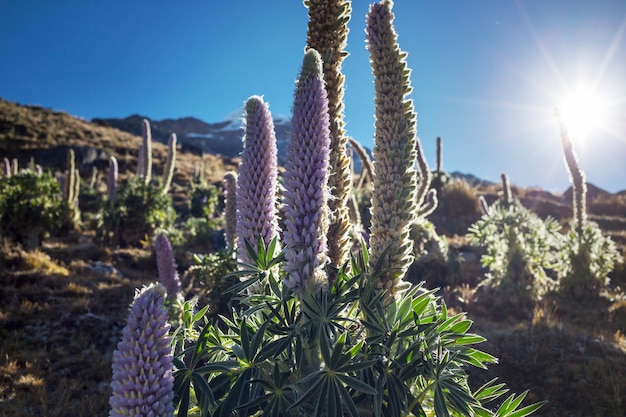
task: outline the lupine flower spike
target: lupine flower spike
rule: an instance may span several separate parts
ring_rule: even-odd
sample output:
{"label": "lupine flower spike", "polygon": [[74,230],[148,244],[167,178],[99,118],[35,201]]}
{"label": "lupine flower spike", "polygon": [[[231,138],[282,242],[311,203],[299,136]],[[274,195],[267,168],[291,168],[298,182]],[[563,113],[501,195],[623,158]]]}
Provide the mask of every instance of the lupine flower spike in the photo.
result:
{"label": "lupine flower spike", "polygon": [[328,98],[330,138],[329,166],[330,170],[328,187],[330,194],[328,204],[330,212],[328,239],[328,252],[329,262],[337,268],[341,267],[348,259],[350,249],[349,236],[351,228],[348,201],[351,195],[352,181],[350,169],[350,159],[347,152],[348,137],[344,127],[344,76],[341,71],[344,58],[349,55],[345,50],[349,30],[347,24],[350,19],[351,3],[345,0],[311,0],[307,1],[309,21],[307,35],[307,46],[319,52],[322,58],[324,79]]}
{"label": "lupine flower spike", "polygon": [[144,119],[142,123],[142,144],[140,148],[139,155],[138,164],[139,176],[144,178],[146,185],[150,182],[151,178],[152,166],[152,144],[150,124],[148,120]]}
{"label": "lupine flower spike", "polygon": [[166,290],[162,285],[156,284],[145,288],[137,293],[131,308],[127,324],[122,333],[122,339],[113,355],[112,372],[112,394],[110,398],[110,417],[146,416],[163,417],[173,417],[174,407],[173,402],[174,394],[173,389],[172,358],[168,333],[170,327],[165,302]]}
{"label": "lupine flower spike", "polygon": [[381,275],[379,286],[393,293],[413,260],[412,254],[413,242],[410,237],[410,228],[416,217],[417,198],[416,193],[416,173],[413,167],[416,163],[416,115],[414,111],[412,101],[406,98],[411,91],[409,76],[410,72],[405,61],[406,53],[401,51],[397,43],[397,35],[392,25],[394,16],[391,10],[392,1],[385,0],[370,7],[367,17],[367,45],[370,52],[370,62],[375,78],[375,103],[376,113],[374,159],[374,185],[371,210],[370,265],[375,267],[386,250],[386,258],[382,264],[382,270],[387,272]]}
{"label": "lupine flower spike", "polygon": [[256,248],[260,236],[266,245],[278,235],[278,226],[276,200],[277,180],[277,151],[273,120],[267,103],[259,96],[253,96],[248,99],[245,105],[246,110],[244,148],[237,183],[238,190],[236,198],[237,212],[236,228],[238,240],[237,244],[239,261],[250,262],[245,242]]}
{"label": "lupine flower spike", "polygon": [[117,189],[118,173],[118,165],[117,160],[115,156],[111,156],[109,162],[109,168],[107,180],[107,194],[110,201],[116,200],[115,199]]}
{"label": "lupine flower spike", "polygon": [[157,266],[159,279],[161,283],[165,288],[167,292],[167,298],[172,301],[175,301],[181,294],[181,285],[178,272],[177,272],[175,260],[171,244],[165,234],[161,233],[155,238],[155,247]]}
{"label": "lupine flower spike", "polygon": [[236,245],[236,240],[237,236],[236,232],[237,216],[236,191],[237,193],[237,173],[233,171],[225,172],[224,178],[225,200],[224,218],[225,216],[225,238],[227,249],[234,249]]}
{"label": "lupine flower spike", "polygon": [[328,225],[327,188],[330,138],[327,94],[324,85],[321,56],[315,50],[309,49],[305,55],[294,99],[291,136],[286,158],[284,187],[285,221],[284,240],[287,278],[285,284],[296,292],[300,292],[306,288],[310,291],[326,288],[328,283],[324,269],[327,260],[326,249]]}
{"label": "lupine flower spike", "polygon": [[586,194],[587,190],[584,172],[579,168],[577,156],[570,138],[570,133],[568,128],[561,116],[559,108],[556,108],[556,115],[559,120],[562,145],[564,152],[564,157],[572,185],[573,203],[575,226],[577,232],[582,235],[584,227],[586,223]]}

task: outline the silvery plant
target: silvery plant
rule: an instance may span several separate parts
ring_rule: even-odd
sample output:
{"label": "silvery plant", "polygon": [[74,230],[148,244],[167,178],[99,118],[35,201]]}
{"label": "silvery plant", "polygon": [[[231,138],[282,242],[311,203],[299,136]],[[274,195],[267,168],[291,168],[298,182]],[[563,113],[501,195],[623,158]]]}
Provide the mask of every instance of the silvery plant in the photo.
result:
{"label": "silvery plant", "polygon": [[[384,0],[371,6],[367,16],[367,42],[376,83],[376,126],[373,175],[372,224],[368,241],[353,245],[343,192],[349,192],[344,176],[349,174],[342,118],[342,105],[328,103],[342,99],[340,61],[345,56],[344,39],[351,10],[349,0],[312,0],[304,2],[309,10],[309,38],[295,92],[291,136],[280,190],[277,194],[274,138],[268,105],[256,96],[247,101],[245,148],[237,180],[236,226],[239,282],[230,290],[242,307],[215,321],[204,318],[209,305],[196,312],[191,301],[183,306],[183,323],[175,334],[186,334],[172,349],[172,393],[165,393],[170,382],[169,363],[161,340],[170,340],[164,329],[162,305],[166,298],[161,287],[145,290],[136,298],[128,326],[134,330],[140,316],[160,339],[146,337],[147,332],[127,331],[114,359],[112,415],[171,416],[382,416],[527,416],[541,404],[521,405],[527,393],[506,395],[505,385],[491,381],[477,389],[470,389],[466,367],[485,367],[497,359],[474,347],[485,339],[469,332],[473,323],[462,314],[449,315],[445,304],[431,290],[406,283],[403,278],[412,260],[411,225],[434,209],[436,198],[428,188],[428,171],[416,133],[416,118],[410,95],[409,71],[393,26],[392,1]],[[150,305],[142,315],[135,306]],[[144,293],[155,301],[141,301]],[[334,73],[333,81],[329,83],[327,72]],[[161,379],[149,380],[158,372]]]}

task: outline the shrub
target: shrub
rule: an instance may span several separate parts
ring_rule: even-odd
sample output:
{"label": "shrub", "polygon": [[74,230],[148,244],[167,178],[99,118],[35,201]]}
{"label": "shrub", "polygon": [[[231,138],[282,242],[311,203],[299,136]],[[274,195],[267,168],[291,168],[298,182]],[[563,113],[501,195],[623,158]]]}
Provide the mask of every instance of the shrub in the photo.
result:
{"label": "shrub", "polygon": [[562,238],[558,231],[560,227],[554,219],[550,218],[543,220],[522,206],[516,199],[507,205],[502,201],[498,201],[488,208],[488,213],[469,228],[469,236],[473,244],[486,247],[486,253],[481,259],[483,266],[489,268],[485,278],[480,285],[496,291],[495,301],[502,300],[502,303],[514,303],[522,306],[526,306],[539,299],[557,283],[550,277],[546,270],[558,268],[558,254],[562,246]]}
{"label": "shrub", "polygon": [[567,233],[562,251],[560,252],[561,260],[563,266],[560,272],[560,287],[565,293],[579,297],[585,297],[598,294],[609,285],[609,275],[618,263],[622,263],[622,258],[612,240],[608,237],[603,236],[598,226],[592,222],[586,222],[580,235],[576,230],[571,230]]}
{"label": "shrub", "polygon": [[120,185],[113,200],[107,200],[100,215],[97,233],[97,238],[104,244],[123,247],[140,245],[142,241],[151,239],[158,229],[172,227],[176,216],[171,199],[168,195],[164,195],[159,187],[145,181],[142,177],[132,177]]}
{"label": "shrub", "polygon": [[433,223],[439,232],[447,236],[460,235],[464,235],[472,224],[479,220],[481,216],[478,201],[477,191],[463,179],[457,179],[442,183],[441,187],[438,193],[438,205],[430,218]]}
{"label": "shrub", "polygon": [[56,179],[46,173],[39,175],[29,170],[23,170],[20,174],[0,178],[0,234],[10,238],[20,243],[28,250],[32,250],[38,247],[46,234],[54,233],[60,227],[61,215],[63,205],[60,195],[60,190]]}

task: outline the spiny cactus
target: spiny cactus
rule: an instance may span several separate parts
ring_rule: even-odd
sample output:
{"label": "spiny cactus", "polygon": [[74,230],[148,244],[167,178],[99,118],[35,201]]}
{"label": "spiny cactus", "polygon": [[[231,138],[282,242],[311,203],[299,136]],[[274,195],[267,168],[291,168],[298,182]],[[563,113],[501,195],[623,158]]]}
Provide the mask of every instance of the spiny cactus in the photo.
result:
{"label": "spiny cactus", "polygon": [[236,231],[237,217],[237,183],[238,181],[236,172],[232,171],[227,171],[224,176],[225,204],[224,214],[225,220],[225,241],[228,249],[234,249],[236,246],[236,241],[237,235]]}
{"label": "spiny cactus", "polygon": [[348,259],[350,248],[349,240],[350,226],[348,203],[351,193],[352,182],[350,172],[350,160],[347,153],[348,138],[345,131],[344,112],[344,76],[341,71],[343,60],[348,54],[345,50],[349,30],[347,24],[350,19],[351,9],[351,1],[341,0],[308,0],[304,3],[308,8],[309,21],[307,35],[307,45],[320,53],[323,61],[323,71],[328,101],[330,137],[330,161],[329,189],[331,196],[328,201],[330,214],[328,236],[328,255],[330,264],[337,268],[341,267]]}
{"label": "spiny cactus", "polygon": [[237,219],[236,223],[237,237],[237,253],[239,261],[250,262],[246,245],[246,241],[258,251],[257,245],[260,237],[267,246],[278,234],[278,223],[276,203],[277,177],[277,151],[273,120],[267,103],[259,96],[252,96],[244,103],[246,112],[244,146],[241,163],[238,175],[236,205],[237,203]]}
{"label": "spiny cactus", "polygon": [[324,268],[327,262],[326,245],[328,226],[327,188],[330,141],[329,121],[327,95],[324,85],[321,57],[317,51],[309,49],[305,55],[294,98],[291,139],[287,152],[284,183],[285,225],[284,238],[287,279],[285,284],[298,293],[307,289],[312,292],[328,287],[328,281]]}
{"label": "spiny cactus", "polygon": [[128,322],[122,333],[122,338],[113,355],[111,393],[109,417],[138,416],[170,417],[174,414],[173,367],[170,345],[168,315],[165,305],[166,290],[162,285],[156,284],[145,288],[136,294],[128,318]]}

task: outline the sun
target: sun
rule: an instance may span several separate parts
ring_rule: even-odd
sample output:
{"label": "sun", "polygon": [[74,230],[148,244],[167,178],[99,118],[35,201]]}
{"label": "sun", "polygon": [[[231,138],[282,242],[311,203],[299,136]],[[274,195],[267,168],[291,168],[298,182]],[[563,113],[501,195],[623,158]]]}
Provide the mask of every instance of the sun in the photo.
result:
{"label": "sun", "polygon": [[564,97],[558,105],[561,119],[566,125],[570,131],[578,140],[587,141],[602,130],[606,129],[609,119],[609,100],[602,94],[598,91],[585,85],[576,89]]}

